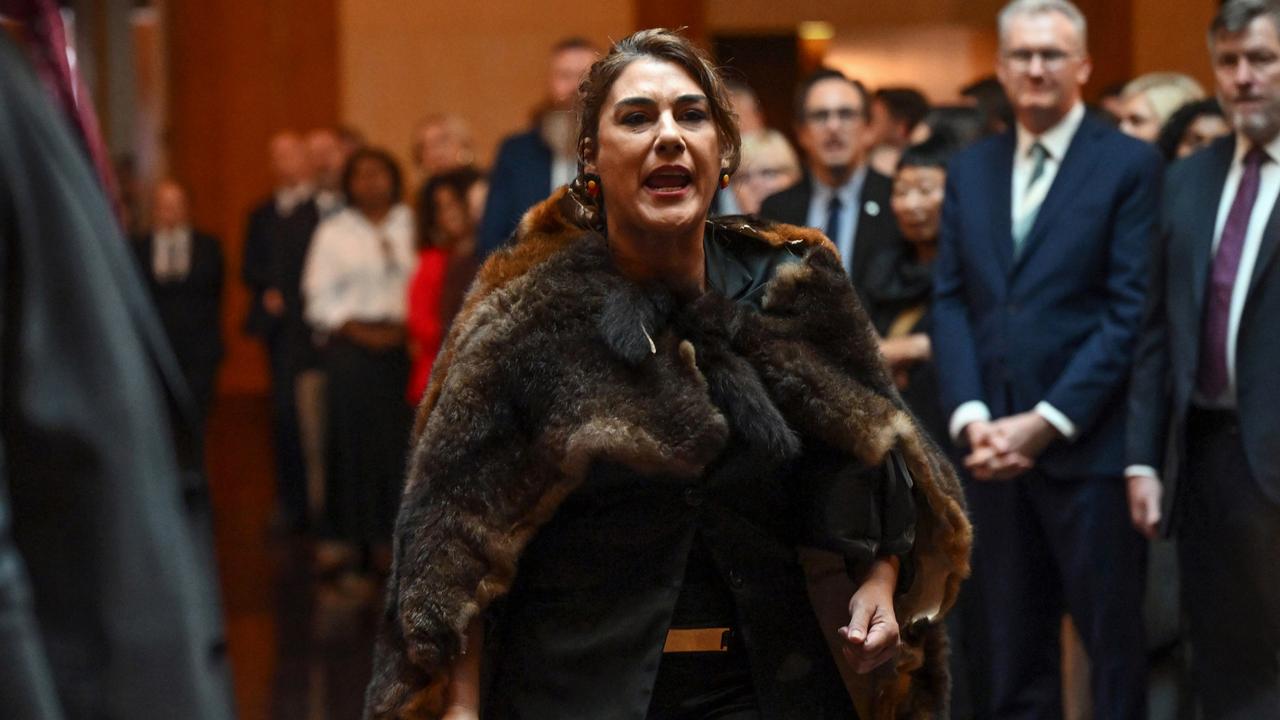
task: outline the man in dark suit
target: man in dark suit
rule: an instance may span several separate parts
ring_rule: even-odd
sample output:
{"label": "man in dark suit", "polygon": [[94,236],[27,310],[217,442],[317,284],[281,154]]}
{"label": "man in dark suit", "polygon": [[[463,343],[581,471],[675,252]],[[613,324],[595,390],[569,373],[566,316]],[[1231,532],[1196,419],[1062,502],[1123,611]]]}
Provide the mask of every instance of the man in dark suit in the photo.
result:
{"label": "man in dark suit", "polygon": [[970,449],[964,463],[973,476],[967,487],[976,536],[973,583],[979,596],[983,639],[975,656],[984,664],[989,707],[979,715],[996,718],[1053,717],[1061,713],[1059,628],[1064,610],[1075,620],[1091,662],[1095,718],[1143,718],[1145,703],[1145,657],[1141,612],[1145,546],[1127,520],[1124,480],[1124,400],[1146,285],[1147,251],[1153,232],[1161,161],[1153,150],[1086,116],[1079,90],[1090,74],[1084,17],[1067,0],[1014,0],[999,15],[999,74],[1016,112],[1015,127],[959,153],[949,167],[936,272],[932,340],[951,437]]}
{"label": "man in dark suit", "polygon": [[306,469],[300,433],[296,388],[299,375],[319,365],[309,329],[302,315],[301,276],[311,238],[320,220],[306,150],[300,137],[291,131],[277,134],[270,142],[271,163],[278,184],[274,193],[251,211],[246,232],[242,277],[253,298],[245,329],[265,343],[270,363],[274,439],[279,498],[275,523],[278,529],[302,529],[308,513]]}
{"label": "man in dark suit", "polygon": [[1270,0],[1233,0],[1222,7],[1210,28],[1210,49],[1220,100],[1237,131],[1174,166],[1168,172],[1157,241],[1154,246],[1152,280],[1130,395],[1127,480],[1134,525],[1152,537],[1162,523],[1177,535],[1184,604],[1190,623],[1194,682],[1206,718],[1280,717],[1280,581],[1276,576],[1280,543],[1280,335],[1275,330],[1280,313],[1280,220],[1276,205],[1280,187],[1280,4]]}
{"label": "man in dark suit", "polygon": [[865,134],[869,117],[868,96],[861,83],[847,78],[839,71],[823,68],[810,75],[798,89],[795,107],[796,136],[806,158],[807,172],[796,184],[763,200],[760,212],[762,216],[789,224],[814,227],[823,231],[837,247],[862,301],[873,318],[877,315],[864,291],[870,284],[867,274],[875,258],[883,254],[901,252],[902,244],[890,206],[892,183],[889,178],[869,168],[865,163]]}
{"label": "man in dark suit", "polygon": [[216,237],[193,230],[189,223],[186,195],[182,187],[172,181],[164,181],[158,184],[153,197],[151,232],[137,239],[134,244],[138,262],[150,290],[164,328],[194,399],[202,421],[207,417],[214,393],[217,370],[223,355],[223,345],[220,327],[224,267],[222,250]]}
{"label": "man in dark suit", "polygon": [[522,216],[533,205],[547,198],[554,189],[572,181],[577,174],[576,126],[572,114],[580,81],[599,54],[595,46],[583,38],[569,38],[557,43],[552,50],[548,70],[548,92],[544,107],[539,113],[533,127],[526,131],[506,138],[500,147],[490,173],[490,183],[484,211],[477,236],[477,259],[481,260],[507,242]]}
{"label": "man in dark suit", "polygon": [[[14,720],[113,718],[227,720],[233,715],[218,595],[209,544],[208,505],[194,412],[177,364],[82,144],[70,131],[66,116],[54,112],[27,63],[0,31],[0,716]],[[46,47],[45,61],[65,62],[65,53]]]}

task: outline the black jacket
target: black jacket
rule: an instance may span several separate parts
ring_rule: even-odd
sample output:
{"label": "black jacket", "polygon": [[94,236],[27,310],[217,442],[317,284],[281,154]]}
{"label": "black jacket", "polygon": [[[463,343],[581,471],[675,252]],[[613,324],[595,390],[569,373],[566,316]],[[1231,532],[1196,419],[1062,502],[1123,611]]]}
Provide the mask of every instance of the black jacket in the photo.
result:
{"label": "black jacket", "polygon": [[[1234,137],[1226,137],[1169,168],[1165,181],[1158,236],[1153,247],[1151,279],[1129,396],[1127,463],[1149,465],[1159,471],[1166,486],[1165,528],[1177,514],[1169,504],[1179,500],[1178,478],[1186,458],[1186,420],[1195,386],[1207,279],[1212,265],[1212,248],[1218,204],[1235,151]],[[1266,495],[1280,504],[1280,385],[1276,381],[1280,358],[1280,335],[1274,329],[1280,314],[1280,211],[1273,211],[1265,227],[1240,321],[1235,358],[1238,415],[1248,466]]]}
{"label": "black jacket", "polygon": [[[868,167],[859,202],[859,216],[854,243],[854,255],[851,265],[851,279],[865,308],[874,319],[880,311],[867,293],[867,288],[876,282],[874,275],[878,267],[892,265],[893,259],[903,252],[904,246],[891,208],[892,180]],[[792,225],[803,226],[808,222],[809,207],[813,191],[813,178],[807,172],[797,183],[765,199],[761,206],[760,215],[771,220]],[[889,255],[889,261],[879,260],[884,255]]]}
{"label": "black jacket", "polygon": [[14,720],[114,718],[223,720],[232,716],[220,610],[209,543],[208,509],[194,412],[177,365],[124,240],[82,151],[4,34],[0,32],[0,716]]}
{"label": "black jacket", "polygon": [[147,234],[134,241],[134,248],[138,263],[155,304],[160,320],[199,408],[206,413],[213,392],[217,369],[224,353],[221,329],[221,301],[224,273],[223,255],[218,238],[204,233],[193,231],[189,273],[179,281],[156,278],[153,269],[154,234]]}

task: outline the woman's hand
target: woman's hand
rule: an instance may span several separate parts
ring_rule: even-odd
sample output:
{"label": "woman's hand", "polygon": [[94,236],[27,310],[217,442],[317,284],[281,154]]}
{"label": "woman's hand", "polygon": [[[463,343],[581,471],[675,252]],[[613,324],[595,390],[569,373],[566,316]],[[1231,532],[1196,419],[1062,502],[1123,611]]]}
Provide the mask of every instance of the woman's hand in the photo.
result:
{"label": "woman's hand", "polygon": [[846,661],[859,673],[868,673],[896,656],[900,641],[899,628],[893,607],[893,593],[897,582],[898,568],[898,558],[877,559],[865,580],[852,597],[849,604],[851,618],[848,625],[838,630],[845,643],[842,649]]}

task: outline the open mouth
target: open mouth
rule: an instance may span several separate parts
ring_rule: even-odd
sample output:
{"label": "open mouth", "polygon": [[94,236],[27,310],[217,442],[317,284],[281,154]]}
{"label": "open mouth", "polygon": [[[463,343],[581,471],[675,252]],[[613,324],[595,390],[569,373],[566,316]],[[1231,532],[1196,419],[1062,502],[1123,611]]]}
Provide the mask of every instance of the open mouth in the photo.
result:
{"label": "open mouth", "polygon": [[690,171],[680,166],[662,166],[653,171],[644,181],[644,185],[647,189],[656,194],[674,196],[680,195],[692,185],[692,175]]}

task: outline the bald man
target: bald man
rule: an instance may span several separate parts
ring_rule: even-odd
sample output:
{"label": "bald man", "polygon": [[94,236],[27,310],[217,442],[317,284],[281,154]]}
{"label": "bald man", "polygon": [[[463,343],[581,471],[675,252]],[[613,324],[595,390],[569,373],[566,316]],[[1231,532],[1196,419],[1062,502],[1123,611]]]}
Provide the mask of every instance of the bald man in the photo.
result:
{"label": "bald man", "polygon": [[202,422],[207,416],[213,400],[217,372],[224,350],[220,327],[221,298],[224,273],[223,254],[217,237],[192,230],[189,218],[187,197],[183,188],[171,179],[158,183],[153,195],[150,231],[134,240],[134,249],[162,322],[197,405]]}

